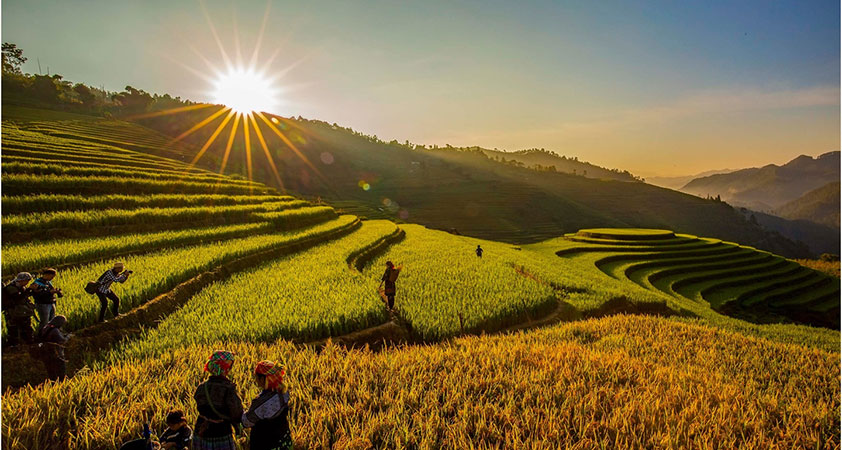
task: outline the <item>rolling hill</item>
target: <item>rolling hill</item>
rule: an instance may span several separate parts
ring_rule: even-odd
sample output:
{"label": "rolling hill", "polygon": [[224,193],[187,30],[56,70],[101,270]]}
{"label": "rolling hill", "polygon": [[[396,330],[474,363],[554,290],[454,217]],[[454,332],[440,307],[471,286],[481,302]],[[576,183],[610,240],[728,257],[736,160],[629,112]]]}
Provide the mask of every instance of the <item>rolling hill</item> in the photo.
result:
{"label": "rolling hill", "polygon": [[[390,218],[417,223],[466,235],[517,243],[535,242],[555,236],[559,231],[572,232],[581,228],[605,226],[660,227],[700,235],[715,236],[744,243],[792,257],[803,257],[815,253],[806,246],[747,222],[743,216],[727,205],[638,182],[588,178],[584,176],[526,168],[492,159],[484,151],[476,149],[428,148],[394,141],[389,144],[338,125],[314,120],[273,117],[284,140],[265,123],[257,121],[267,145],[276,161],[284,189],[313,199],[320,198],[355,214],[373,218]],[[170,136],[178,136],[210,115],[206,110],[182,114],[138,119],[138,123]],[[241,129],[237,132],[226,172],[244,174],[247,167]],[[259,146],[253,142],[254,179],[278,185]],[[225,153],[226,141],[224,135],[208,147],[201,164],[212,170],[217,169]],[[220,115],[183,140],[197,147],[204,145],[224,119]]]}
{"label": "rolling hill", "polygon": [[840,228],[840,181],[835,181],[827,184],[821,187],[806,193],[797,199],[789,202],[781,206],[774,211],[776,215],[793,220],[806,220],[831,227]]}
{"label": "rolling hill", "polygon": [[802,155],[781,166],[772,164],[759,168],[744,169],[724,174],[720,174],[694,179],[681,188],[682,191],[703,197],[709,196],[713,197],[720,196],[723,200],[732,204],[764,212],[770,212],[802,196],[808,192],[832,182],[840,182],[840,152],[836,151],[823,154],[815,158]]}
{"label": "rolling hill", "polygon": [[695,175],[675,176],[660,176],[646,177],[646,182],[658,186],[675,190],[679,190],[693,179],[705,177],[713,175],[733,172],[735,170],[729,169],[723,169],[721,170],[714,170],[702,172]]}
{"label": "rolling hill", "polygon": [[576,157],[571,158],[543,149],[529,149],[511,152],[483,149],[477,147],[468,149],[458,149],[462,150],[479,150],[492,159],[510,163],[514,162],[519,163],[526,167],[541,170],[550,170],[597,179],[607,179],[632,182],[639,181],[636,177],[627,171],[621,171],[617,169],[609,169],[586,162],[580,161]]}

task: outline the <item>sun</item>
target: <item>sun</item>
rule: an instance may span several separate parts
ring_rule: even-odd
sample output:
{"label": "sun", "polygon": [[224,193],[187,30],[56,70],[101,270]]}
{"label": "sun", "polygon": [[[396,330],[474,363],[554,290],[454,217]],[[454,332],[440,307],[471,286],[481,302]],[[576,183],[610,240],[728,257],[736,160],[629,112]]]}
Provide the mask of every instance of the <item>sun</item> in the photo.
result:
{"label": "sun", "polygon": [[219,74],[213,84],[212,98],[215,103],[224,105],[230,108],[236,113],[247,114],[254,112],[274,112],[278,104],[278,90],[266,76],[252,69],[232,68],[226,73]]}

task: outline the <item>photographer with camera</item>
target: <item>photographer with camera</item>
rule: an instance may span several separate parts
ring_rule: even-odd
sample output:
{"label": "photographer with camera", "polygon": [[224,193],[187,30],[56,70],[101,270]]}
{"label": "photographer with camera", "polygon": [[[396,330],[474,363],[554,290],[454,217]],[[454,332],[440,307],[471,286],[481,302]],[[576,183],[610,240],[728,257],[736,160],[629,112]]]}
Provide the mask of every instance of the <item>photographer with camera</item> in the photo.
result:
{"label": "photographer with camera", "polygon": [[33,294],[33,298],[39,321],[38,330],[43,329],[56,315],[56,299],[63,297],[62,291],[53,286],[52,281],[57,274],[56,269],[49,268],[42,271],[40,276],[34,280],[30,287]]}
{"label": "photographer with camera", "polygon": [[112,299],[112,312],[115,319],[120,315],[119,311],[120,299],[110,288],[114,282],[123,283],[128,279],[129,275],[134,272],[130,270],[124,270],[124,264],[118,261],[114,266],[103,274],[97,281],[97,286],[96,294],[100,301],[101,307],[99,321],[104,322],[108,304],[108,299]]}
{"label": "photographer with camera", "polygon": [[26,272],[21,272],[9,283],[2,287],[2,311],[5,317],[5,321],[7,329],[7,344],[11,347],[22,342],[26,344],[31,344],[33,340],[33,332],[31,324],[31,320],[35,312],[35,306],[27,299],[32,295],[32,291],[27,287],[32,279],[31,273]]}

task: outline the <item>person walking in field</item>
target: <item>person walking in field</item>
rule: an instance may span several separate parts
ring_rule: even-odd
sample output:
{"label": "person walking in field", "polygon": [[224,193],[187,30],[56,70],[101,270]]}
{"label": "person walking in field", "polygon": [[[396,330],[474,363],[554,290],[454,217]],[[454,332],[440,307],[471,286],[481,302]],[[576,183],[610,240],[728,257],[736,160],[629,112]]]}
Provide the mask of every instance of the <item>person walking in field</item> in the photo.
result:
{"label": "person walking in field", "polygon": [[482,258],[483,252],[484,251],[478,243],[476,250],[475,251],[477,257]]}
{"label": "person walking in field", "polygon": [[288,415],[289,393],[283,382],[285,373],[283,366],[271,361],[265,360],[258,363],[254,371],[254,383],[263,390],[252,402],[249,408],[242,416],[242,423],[245,428],[252,428],[249,446],[250,450],[292,450],[293,446],[287,415]]}
{"label": "person walking in field", "polygon": [[62,331],[62,327],[66,324],[66,318],[62,315],[57,315],[44,327],[38,331],[38,341],[40,345],[45,347],[42,354],[43,359],[49,380],[63,380],[66,376],[66,366],[67,360],[65,356],[65,346],[70,337]]}
{"label": "person walking in field", "polygon": [[97,281],[97,286],[96,294],[100,301],[101,305],[99,318],[99,322],[105,321],[105,315],[108,308],[108,300],[112,300],[112,312],[114,319],[120,315],[119,311],[120,301],[119,297],[111,290],[111,285],[115,282],[122,283],[126,282],[128,278],[133,272],[129,270],[124,270],[124,264],[121,262],[116,262],[113,267],[104,273]]}
{"label": "person walking in field", "polygon": [[13,346],[22,342],[30,345],[33,341],[33,333],[31,321],[35,313],[35,307],[28,299],[33,293],[26,287],[32,279],[32,275],[27,272],[21,272],[8,284],[2,287],[2,311],[5,317],[7,329],[8,345]]}
{"label": "person walking in field", "polygon": [[391,261],[386,261],[386,269],[384,274],[381,279],[380,288],[385,284],[384,294],[387,299],[387,305],[389,310],[393,310],[396,293],[396,282],[400,269],[395,267]]}
{"label": "person walking in field", "polygon": [[197,387],[194,397],[199,415],[195,424],[192,445],[193,450],[236,450],[235,441],[232,432],[235,427],[240,428],[243,411],[242,401],[238,394],[236,385],[226,377],[234,363],[234,355],[227,351],[216,351],[211,356],[203,369],[211,376]]}
{"label": "person walking in field", "polygon": [[63,297],[62,291],[53,286],[52,281],[58,273],[55,269],[49,268],[43,271],[40,276],[34,280],[30,288],[33,293],[33,298],[38,316],[39,320],[38,330],[46,326],[56,315],[56,297]]}

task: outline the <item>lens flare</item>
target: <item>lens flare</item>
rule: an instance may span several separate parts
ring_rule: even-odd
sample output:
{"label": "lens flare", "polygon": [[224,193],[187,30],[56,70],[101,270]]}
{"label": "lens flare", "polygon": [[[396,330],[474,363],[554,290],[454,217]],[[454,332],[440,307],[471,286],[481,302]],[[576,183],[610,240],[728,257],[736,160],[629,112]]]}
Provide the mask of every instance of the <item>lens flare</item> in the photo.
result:
{"label": "lens flare", "polygon": [[246,114],[252,112],[273,112],[278,105],[277,90],[265,76],[250,69],[235,68],[226,73],[219,75],[215,81],[212,94],[213,102],[229,107],[237,113]]}

